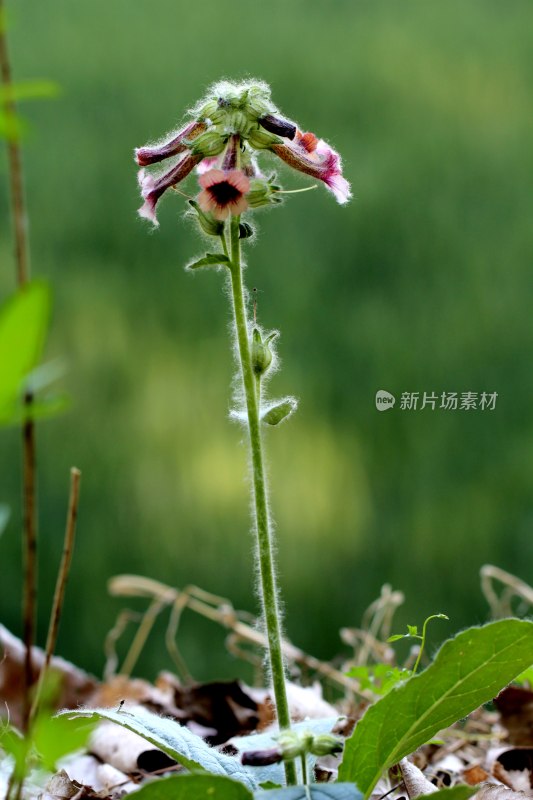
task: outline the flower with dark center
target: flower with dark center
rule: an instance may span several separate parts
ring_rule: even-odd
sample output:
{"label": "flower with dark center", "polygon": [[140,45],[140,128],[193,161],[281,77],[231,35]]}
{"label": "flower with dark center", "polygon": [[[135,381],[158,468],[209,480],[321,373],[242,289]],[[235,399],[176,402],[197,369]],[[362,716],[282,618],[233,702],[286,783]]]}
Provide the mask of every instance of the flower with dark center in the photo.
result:
{"label": "flower with dark center", "polygon": [[205,213],[211,213],[217,220],[225,220],[230,214],[236,216],[240,215],[249,207],[245,196],[250,188],[250,181],[243,171],[236,169],[230,170],[212,169],[199,176],[199,182],[202,189],[197,199],[200,207]]}
{"label": "flower with dark center", "polygon": [[[211,87],[206,95],[191,111],[192,120],[166,140],[139,148],[134,153],[140,169],[138,177],[143,201],[139,214],[157,226],[156,205],[167,189],[175,187],[197,166],[202,190],[197,201],[203,212],[212,214],[216,220],[225,220],[230,214],[237,215],[246,210],[279,202],[280,189],[265,179],[256,162],[256,155],[271,152],[293,168],[323,182],[341,205],[351,198],[349,182],[343,177],[340,156],[333,148],[310,132],[302,133],[294,123],[280,116],[270,97],[269,86],[257,81],[234,83],[223,81]],[[145,169],[168,159],[169,169],[152,172]],[[245,197],[250,190],[249,202]]]}

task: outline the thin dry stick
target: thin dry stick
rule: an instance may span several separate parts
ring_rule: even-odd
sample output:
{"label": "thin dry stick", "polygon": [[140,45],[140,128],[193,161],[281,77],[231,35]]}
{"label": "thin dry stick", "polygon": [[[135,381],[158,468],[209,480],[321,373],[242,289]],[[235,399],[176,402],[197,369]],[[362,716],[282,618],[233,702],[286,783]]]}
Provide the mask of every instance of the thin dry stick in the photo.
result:
{"label": "thin dry stick", "polygon": [[41,671],[30,715],[30,723],[36,715],[45,679],[56,645],[65,593],[73,551],[76,526],[78,512],[81,472],[76,467],[72,467],[70,473],[71,479],[69,501],[62,557],[57,579],[46,645],[45,657]]}
{"label": "thin dry stick", "polygon": [[[32,394],[28,392],[24,395],[25,417],[22,429],[23,439],[23,465],[24,571],[23,636],[26,649],[25,664],[25,687],[23,716],[24,728],[28,723],[30,712],[30,693],[33,682],[33,673],[31,652],[35,637],[37,589],[37,563],[36,460],[35,430],[34,423],[31,418]],[[19,288],[25,287],[30,278],[30,269],[28,227],[28,220],[24,194],[21,150],[16,134],[12,131],[7,140],[11,206],[17,280]],[[11,69],[5,32],[5,13],[4,0],[0,0],[0,71],[4,90],[3,109],[7,121],[14,121],[16,117],[16,105],[13,98]]]}
{"label": "thin dry stick", "polygon": [[[513,574],[509,573],[498,567],[489,564],[482,566],[480,571],[481,585],[482,591],[490,606],[492,614],[494,618],[500,618],[513,613],[509,603],[513,596],[520,598],[529,605],[533,605],[533,587]],[[494,581],[500,582],[505,587],[500,598],[494,588]]]}
{"label": "thin dry stick", "polygon": [[[208,598],[221,599],[192,586],[182,591],[163,584],[155,580],[135,575],[118,575],[108,581],[108,590],[113,596],[144,597],[152,600],[157,599],[170,606],[177,602],[229,629],[242,640],[264,649],[265,643],[265,635],[255,628],[239,620],[235,611],[226,601],[222,604],[210,605]],[[282,640],[283,654],[287,660],[300,664],[317,673],[334,684],[368,699],[372,699],[372,694],[359,688],[359,683],[325,662],[307,654],[286,640]]]}

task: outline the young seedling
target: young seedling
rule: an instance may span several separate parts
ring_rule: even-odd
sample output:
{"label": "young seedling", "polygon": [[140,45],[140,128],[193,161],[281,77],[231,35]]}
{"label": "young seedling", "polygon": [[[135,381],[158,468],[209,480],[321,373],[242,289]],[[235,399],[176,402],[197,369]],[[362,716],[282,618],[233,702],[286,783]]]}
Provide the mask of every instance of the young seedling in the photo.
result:
{"label": "young seedling", "polygon": [[386,640],[390,643],[405,639],[415,639],[420,641],[420,643],[416,660],[410,674],[414,675],[417,671],[423,654],[426,642],[427,627],[429,622],[434,619],[442,619],[449,620],[449,616],[442,614],[429,615],[424,621],[421,634],[418,633],[418,627],[416,626],[407,625],[408,632],[405,634],[396,634],[391,636]]}

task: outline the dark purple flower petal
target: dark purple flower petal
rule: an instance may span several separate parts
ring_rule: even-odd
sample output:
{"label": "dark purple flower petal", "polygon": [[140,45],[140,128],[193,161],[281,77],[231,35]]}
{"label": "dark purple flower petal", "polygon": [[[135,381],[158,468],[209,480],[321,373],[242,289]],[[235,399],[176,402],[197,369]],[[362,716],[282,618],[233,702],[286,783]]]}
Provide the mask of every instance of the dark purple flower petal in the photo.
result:
{"label": "dark purple flower petal", "polygon": [[168,142],[156,145],[142,147],[135,150],[135,159],[140,166],[145,166],[159,162],[165,159],[179,154],[188,149],[187,141],[191,141],[205,131],[207,127],[206,123],[193,121],[181,130]]}
{"label": "dark purple flower petal", "polygon": [[267,114],[258,120],[259,124],[266,130],[272,134],[277,135],[293,140],[296,134],[297,126],[291,122],[275,116],[271,114]]}

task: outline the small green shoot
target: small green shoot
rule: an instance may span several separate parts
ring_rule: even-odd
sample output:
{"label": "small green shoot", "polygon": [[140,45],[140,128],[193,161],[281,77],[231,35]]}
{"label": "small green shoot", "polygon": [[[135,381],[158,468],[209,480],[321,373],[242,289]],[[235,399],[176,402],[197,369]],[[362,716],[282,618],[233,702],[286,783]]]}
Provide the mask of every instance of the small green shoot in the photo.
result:
{"label": "small green shoot", "polygon": [[430,621],[434,619],[441,619],[450,620],[447,615],[441,613],[428,616],[424,621],[421,634],[418,633],[418,626],[407,625],[408,632],[405,634],[397,634],[390,636],[387,640],[388,643],[396,642],[402,639],[417,639],[421,642],[416,660],[410,674],[416,674],[424,651],[426,642],[427,626]]}

